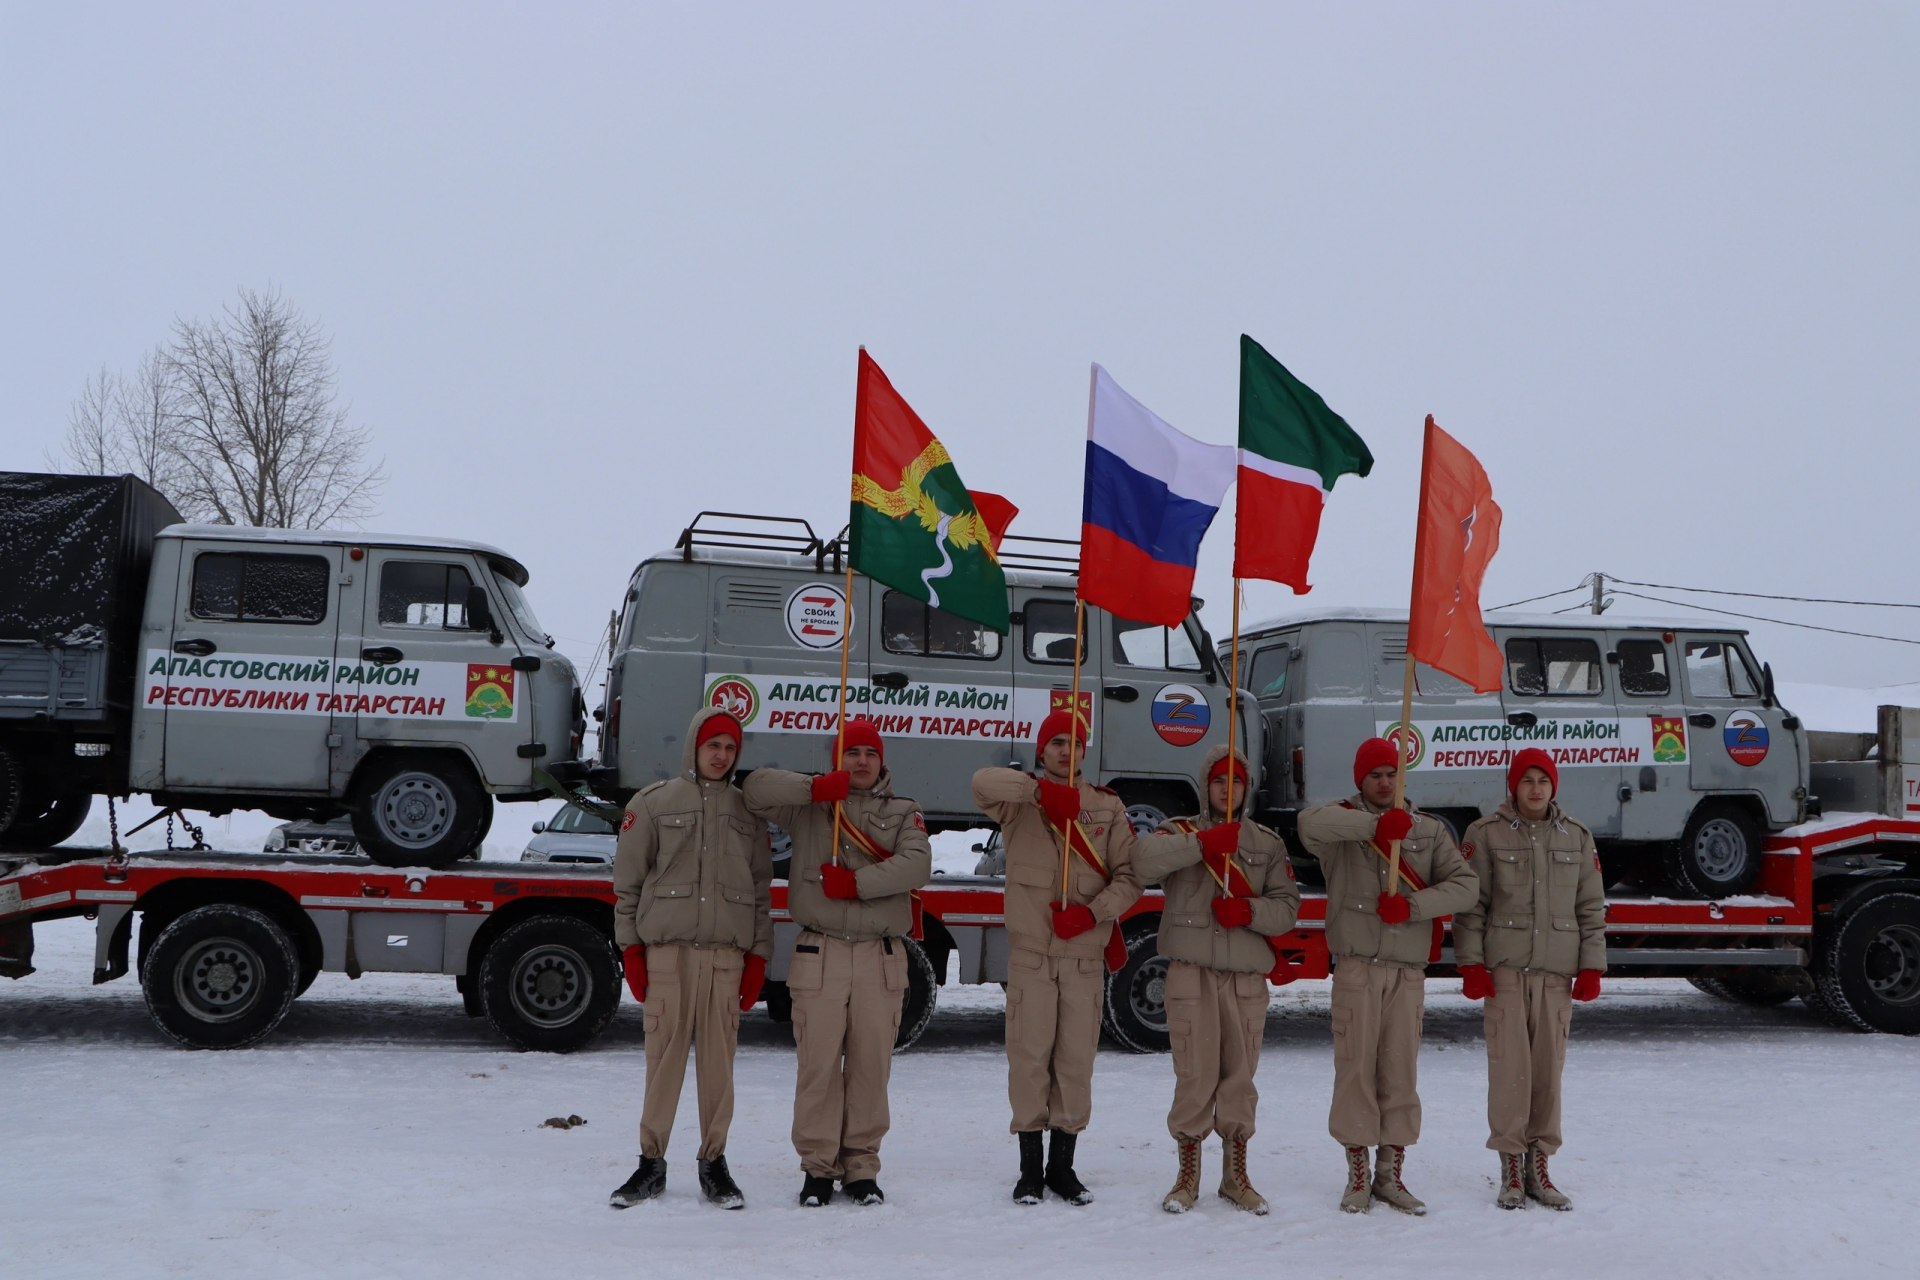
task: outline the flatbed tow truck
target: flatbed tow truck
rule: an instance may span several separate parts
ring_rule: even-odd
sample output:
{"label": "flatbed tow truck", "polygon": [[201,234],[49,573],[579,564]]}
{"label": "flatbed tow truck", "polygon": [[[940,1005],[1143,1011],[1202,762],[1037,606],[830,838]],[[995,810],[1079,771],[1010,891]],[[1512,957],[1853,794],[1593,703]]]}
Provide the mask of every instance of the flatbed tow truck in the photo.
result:
{"label": "flatbed tow truck", "polygon": [[[95,983],[137,973],[157,1027],[183,1046],[202,1048],[244,1047],[268,1035],[319,972],[411,972],[450,974],[470,1016],[485,1016],[503,1038],[522,1049],[565,1052],[590,1045],[614,1017],[623,987],[612,937],[614,892],[607,866],[468,862],[444,870],[388,868],[365,858],[195,851],[133,854],[61,848],[0,856],[0,975],[31,974],[32,924],[80,915],[96,922]],[[1798,997],[1840,1026],[1907,1034],[1920,1031],[1920,878],[1911,867],[1920,850],[1920,812],[1914,818],[1838,813],[1767,837],[1758,891],[1720,901],[1609,895],[1609,978],[1685,977],[1722,998],[1767,1005]],[[924,892],[924,938],[910,950],[915,962],[898,1047],[910,1045],[927,1026],[944,983],[1004,982],[1008,952],[1000,877],[937,875]],[[1123,921],[1130,957],[1109,979],[1105,1029],[1116,1045],[1139,1052],[1165,1051],[1164,963],[1154,942],[1163,898],[1149,890]],[[1300,978],[1329,977],[1324,894],[1309,888],[1286,951]],[[791,1016],[784,980],[797,928],[785,912],[786,883],[774,882],[777,947],[765,999],[776,1020]],[[1430,975],[1452,975],[1450,944]]]}

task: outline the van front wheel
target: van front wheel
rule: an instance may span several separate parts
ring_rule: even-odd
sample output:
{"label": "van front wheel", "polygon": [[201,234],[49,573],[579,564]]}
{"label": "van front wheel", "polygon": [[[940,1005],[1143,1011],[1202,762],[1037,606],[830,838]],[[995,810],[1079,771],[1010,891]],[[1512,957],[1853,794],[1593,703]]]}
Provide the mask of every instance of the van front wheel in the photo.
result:
{"label": "van front wheel", "polygon": [[391,867],[447,868],[475,848],[484,832],[489,799],[463,761],[436,756],[410,757],[398,756],[377,763],[358,790],[351,820],[358,843],[376,863]]}
{"label": "van front wheel", "polygon": [[1747,810],[1735,804],[1709,802],[1697,807],[1678,842],[1670,851],[1667,870],[1672,889],[1684,896],[1715,899],[1747,893],[1758,880],[1761,868],[1761,829]]}

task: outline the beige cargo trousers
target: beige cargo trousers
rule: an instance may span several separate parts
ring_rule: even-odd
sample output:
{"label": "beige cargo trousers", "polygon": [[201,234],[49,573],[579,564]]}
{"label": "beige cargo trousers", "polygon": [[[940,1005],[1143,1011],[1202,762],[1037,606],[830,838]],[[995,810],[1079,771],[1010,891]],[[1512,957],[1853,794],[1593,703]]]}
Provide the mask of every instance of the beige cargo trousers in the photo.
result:
{"label": "beige cargo trousers", "polygon": [[1169,1132],[1178,1141],[1200,1141],[1214,1132],[1224,1140],[1250,1140],[1254,1134],[1258,1093],[1254,1080],[1265,1030],[1269,996],[1264,974],[1222,971],[1176,960],[1170,962],[1165,984],[1165,998],[1176,1084],[1168,1119]]}
{"label": "beige cargo trousers", "polygon": [[1333,976],[1331,1008],[1335,1064],[1335,1079],[1328,1129],[1334,1140],[1348,1147],[1411,1146],[1420,1138],[1422,1112],[1417,1090],[1417,1063],[1424,1017],[1424,969],[1371,962],[1361,957],[1339,956]]}
{"label": "beige cargo trousers", "polygon": [[1503,967],[1490,970],[1495,993],[1485,1001],[1484,1020],[1488,1059],[1488,1149],[1510,1154],[1525,1154],[1532,1143],[1550,1157],[1561,1148],[1561,1088],[1570,1024],[1572,979],[1563,974]]}
{"label": "beige cargo trousers", "polygon": [[899,1029],[908,979],[906,942],[893,938],[854,942],[807,931],[798,936],[787,982],[792,999],[797,1065],[792,1141],[806,1175],[849,1181],[876,1179],[881,1167],[878,1150],[890,1126],[888,1091],[893,1049]]}
{"label": "beige cargo trousers", "polygon": [[1009,1068],[1010,1133],[1057,1129],[1074,1135],[1084,1131],[1090,1121],[1093,1074],[1105,993],[1104,959],[1049,956],[1016,944],[1010,949],[1007,992],[1006,1043]]}
{"label": "beige cargo trousers", "polygon": [[740,1017],[739,1000],[745,953],[728,945],[657,944],[647,948],[647,998],[644,1004],[646,1074],[640,1135],[642,1156],[665,1157],[683,1085],[689,1048],[694,1052],[701,1142],[697,1156],[708,1161],[724,1153],[734,1109],[733,1069]]}

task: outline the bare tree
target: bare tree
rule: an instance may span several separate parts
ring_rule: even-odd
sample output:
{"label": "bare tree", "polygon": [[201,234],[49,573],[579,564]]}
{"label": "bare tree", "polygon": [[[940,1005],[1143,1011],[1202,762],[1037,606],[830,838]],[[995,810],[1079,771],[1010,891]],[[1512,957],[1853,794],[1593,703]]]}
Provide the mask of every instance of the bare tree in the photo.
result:
{"label": "bare tree", "polygon": [[178,320],[164,359],[172,396],[167,430],[168,448],[180,463],[179,495],[187,505],[205,509],[220,523],[302,528],[357,520],[369,514],[384,478],[378,465],[367,461],[368,432],[350,425],[346,409],[338,405],[327,337],[277,292],[241,291],[237,305],[228,307],[223,317],[205,321]]}
{"label": "bare tree", "polygon": [[[131,377],[104,369],[88,381],[71,408],[64,450],[64,463],[83,474],[134,474],[168,495],[185,512],[194,504],[183,501],[182,466],[174,446],[175,427],[170,366],[162,352],[149,352]],[[211,514],[198,508],[190,516]]]}

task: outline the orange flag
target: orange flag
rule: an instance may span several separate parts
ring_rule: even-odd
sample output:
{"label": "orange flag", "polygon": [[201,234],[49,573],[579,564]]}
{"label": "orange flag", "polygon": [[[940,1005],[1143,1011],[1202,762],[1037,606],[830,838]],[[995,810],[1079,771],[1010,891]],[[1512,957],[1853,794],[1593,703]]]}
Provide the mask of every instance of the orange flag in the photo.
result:
{"label": "orange flag", "polygon": [[1426,417],[1424,450],[1407,650],[1419,661],[1471,684],[1478,693],[1499,690],[1504,660],[1481,618],[1479,595],[1486,568],[1497,550],[1501,516],[1484,469],[1472,453],[1442,430],[1430,415]]}

